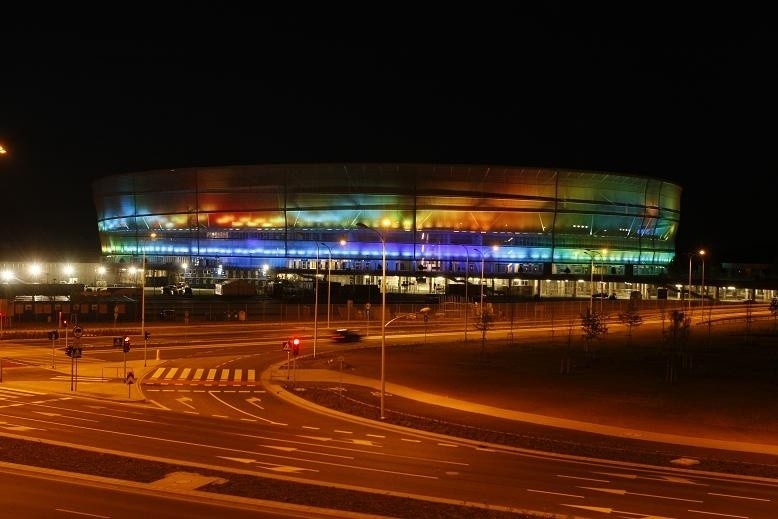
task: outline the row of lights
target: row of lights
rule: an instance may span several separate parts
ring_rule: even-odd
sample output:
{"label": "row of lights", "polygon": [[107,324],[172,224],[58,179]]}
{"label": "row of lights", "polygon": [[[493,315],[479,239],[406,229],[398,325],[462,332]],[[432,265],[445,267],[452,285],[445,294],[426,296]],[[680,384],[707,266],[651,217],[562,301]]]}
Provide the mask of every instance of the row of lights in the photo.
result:
{"label": "row of lights", "polygon": [[[29,267],[28,272],[35,280],[44,273],[42,265],[34,264]],[[0,272],[0,278],[6,283],[16,279],[16,273],[11,270],[7,269]],[[75,272],[75,268],[71,265],[65,265],[62,269],[62,273],[66,278],[70,278]],[[108,272],[104,266],[101,266],[96,269],[96,273],[101,276]]]}

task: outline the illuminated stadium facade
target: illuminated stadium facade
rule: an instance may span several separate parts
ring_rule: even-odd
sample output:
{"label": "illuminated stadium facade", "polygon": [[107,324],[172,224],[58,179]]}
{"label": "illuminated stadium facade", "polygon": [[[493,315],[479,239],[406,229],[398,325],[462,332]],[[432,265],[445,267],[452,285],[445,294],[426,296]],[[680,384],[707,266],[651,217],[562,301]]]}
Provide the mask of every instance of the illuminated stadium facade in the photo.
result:
{"label": "illuminated stadium facade", "polygon": [[284,278],[312,279],[312,275],[344,285],[378,284],[381,276],[385,246],[388,292],[447,293],[467,280],[480,285],[480,277],[492,292],[522,295],[564,295],[576,290],[574,285],[595,277],[611,291],[624,288],[625,282],[662,274],[675,255],[675,235],[679,224],[681,186],[656,178],[592,171],[477,165],[396,164],[333,164],[329,163],[209,167],[129,173],[100,178],[93,186],[103,261],[116,265],[147,264],[148,273],[178,271],[190,285],[207,287],[227,278],[243,278],[259,284]]}

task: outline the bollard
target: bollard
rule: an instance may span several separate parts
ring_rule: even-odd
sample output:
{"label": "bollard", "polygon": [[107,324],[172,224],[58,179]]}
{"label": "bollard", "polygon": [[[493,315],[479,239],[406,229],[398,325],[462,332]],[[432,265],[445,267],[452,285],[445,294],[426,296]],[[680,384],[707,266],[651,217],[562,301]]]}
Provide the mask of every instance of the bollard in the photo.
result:
{"label": "bollard", "polygon": [[158,348],[156,351],[156,360],[159,361],[160,359],[160,351]]}

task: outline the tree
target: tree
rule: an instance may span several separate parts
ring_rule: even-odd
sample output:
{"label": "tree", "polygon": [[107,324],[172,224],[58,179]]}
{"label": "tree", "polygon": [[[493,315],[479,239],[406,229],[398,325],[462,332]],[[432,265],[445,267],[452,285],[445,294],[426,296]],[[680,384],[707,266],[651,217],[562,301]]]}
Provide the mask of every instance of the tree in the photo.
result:
{"label": "tree", "polygon": [[643,319],[639,313],[637,307],[631,300],[630,303],[626,310],[618,316],[620,322],[628,327],[628,342],[631,343],[632,331],[633,327],[642,325]]}
{"label": "tree", "polygon": [[752,299],[748,299],[746,302],[745,327],[745,341],[747,344],[751,342],[752,335],[751,332],[754,319],[753,312],[753,305],[754,301]]}
{"label": "tree", "polygon": [[770,311],[774,318],[774,328],[778,322],[778,298],[773,297],[771,301],[769,307]]}
{"label": "tree", "polygon": [[666,345],[668,354],[666,370],[666,380],[670,382],[677,380],[678,374],[678,366],[679,360],[683,367],[691,366],[691,356],[686,350],[686,346],[689,337],[691,320],[684,312],[677,310],[673,310],[670,315],[670,320],[669,327],[664,330],[664,341]]}
{"label": "tree", "polygon": [[491,327],[491,323],[495,320],[493,304],[487,302],[482,309],[480,305],[477,307],[475,327],[482,331],[482,349],[481,353],[485,353],[486,349],[486,332]]}
{"label": "tree", "polygon": [[607,333],[608,329],[607,325],[604,322],[602,315],[591,311],[587,309],[587,311],[581,315],[581,327],[583,331],[583,336],[586,346],[586,350],[587,352],[592,341],[600,338]]}

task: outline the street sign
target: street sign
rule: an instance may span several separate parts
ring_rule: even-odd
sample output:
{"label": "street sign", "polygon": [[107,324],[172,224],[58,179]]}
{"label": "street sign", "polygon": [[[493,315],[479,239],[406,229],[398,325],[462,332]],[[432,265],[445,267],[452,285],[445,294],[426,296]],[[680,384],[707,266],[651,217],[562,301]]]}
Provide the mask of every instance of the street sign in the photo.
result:
{"label": "street sign", "polygon": [[128,372],[125,379],[125,383],[129,385],[134,384],[135,382],[135,377],[134,372],[130,371],[131,372]]}
{"label": "street sign", "polygon": [[83,333],[83,329],[79,326],[75,326],[72,331],[74,337],[78,338],[82,337]]}

